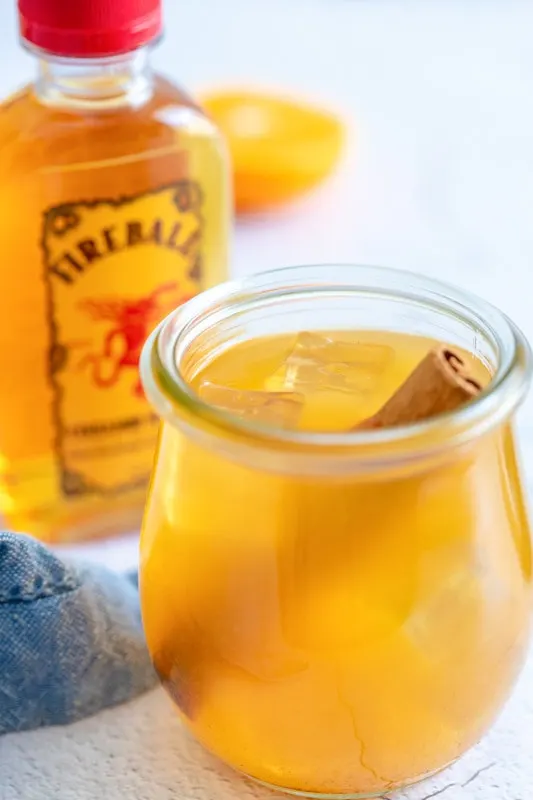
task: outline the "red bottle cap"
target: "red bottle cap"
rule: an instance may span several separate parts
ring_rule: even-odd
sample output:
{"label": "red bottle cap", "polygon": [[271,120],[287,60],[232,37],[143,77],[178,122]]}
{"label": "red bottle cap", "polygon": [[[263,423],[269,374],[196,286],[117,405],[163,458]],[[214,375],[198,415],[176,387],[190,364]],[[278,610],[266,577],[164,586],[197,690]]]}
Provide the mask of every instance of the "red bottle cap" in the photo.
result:
{"label": "red bottle cap", "polygon": [[18,0],[21,35],[24,41],[39,49],[58,56],[83,58],[112,56],[131,51],[158,37],[162,30],[161,0]]}

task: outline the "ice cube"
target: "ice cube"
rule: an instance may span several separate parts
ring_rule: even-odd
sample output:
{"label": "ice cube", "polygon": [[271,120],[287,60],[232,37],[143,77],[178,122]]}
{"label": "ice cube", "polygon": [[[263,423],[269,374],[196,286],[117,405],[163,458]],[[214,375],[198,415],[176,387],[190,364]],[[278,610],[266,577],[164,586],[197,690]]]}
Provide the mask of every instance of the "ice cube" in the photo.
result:
{"label": "ice cube", "polygon": [[472,649],[472,643],[478,639],[483,630],[483,596],[481,584],[471,570],[464,566],[449,574],[443,574],[432,590],[427,587],[421,587],[420,595],[415,605],[416,609],[409,618],[404,627],[405,633],[427,659],[435,663],[447,663],[450,659],[455,660],[459,653],[466,654]]}
{"label": "ice cube", "polygon": [[348,392],[371,392],[375,389],[381,375],[393,358],[394,351],[390,346],[363,342],[352,342],[339,340],[308,332],[303,332],[298,334],[293,348],[282,365],[265,383],[265,388],[272,391],[334,390]]}
{"label": "ice cube", "polygon": [[473,720],[488,720],[496,706],[495,686],[513,678],[503,678],[504,674],[510,675],[515,668],[517,654],[520,650],[520,636],[513,627],[513,601],[501,598],[506,589],[490,584],[490,592],[481,575],[477,576],[471,566],[464,564],[455,573],[443,576],[432,592],[424,586],[424,595],[415,600],[415,610],[403,626],[404,637],[432,677],[434,690],[432,698],[427,701],[435,708],[439,709],[443,719],[458,729],[470,729]]}
{"label": "ice cube", "polygon": [[251,419],[285,428],[291,428],[296,426],[304,405],[304,395],[294,392],[276,392],[243,390],[203,381],[199,388],[199,395],[204,401],[243,418]]}

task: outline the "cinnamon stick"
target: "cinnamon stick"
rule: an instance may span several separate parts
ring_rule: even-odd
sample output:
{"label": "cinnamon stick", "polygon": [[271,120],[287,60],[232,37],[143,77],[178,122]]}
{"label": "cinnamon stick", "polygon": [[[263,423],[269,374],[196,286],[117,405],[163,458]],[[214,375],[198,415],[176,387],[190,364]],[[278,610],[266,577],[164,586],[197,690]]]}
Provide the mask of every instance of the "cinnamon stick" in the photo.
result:
{"label": "cinnamon stick", "polygon": [[431,350],[397,390],[376,414],[355,426],[354,430],[365,430],[392,427],[423,420],[443,412],[452,411],[477,396],[482,390],[482,386],[469,373],[468,367],[460,355],[448,347],[440,346]]}

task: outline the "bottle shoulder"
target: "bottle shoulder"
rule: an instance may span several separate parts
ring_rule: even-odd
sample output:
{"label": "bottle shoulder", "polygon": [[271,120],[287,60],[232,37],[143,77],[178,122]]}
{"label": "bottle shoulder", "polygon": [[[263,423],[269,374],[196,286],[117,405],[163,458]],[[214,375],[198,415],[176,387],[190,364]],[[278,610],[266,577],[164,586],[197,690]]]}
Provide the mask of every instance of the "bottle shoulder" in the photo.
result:
{"label": "bottle shoulder", "polygon": [[162,125],[174,130],[178,129],[200,137],[208,137],[221,140],[222,136],[210,117],[197,101],[185,90],[162,75],[156,75],[156,89],[146,110],[148,115]]}
{"label": "bottle shoulder", "polygon": [[33,85],[27,85],[0,104],[0,169],[19,169],[25,163],[29,171],[39,165],[64,164],[73,161],[88,161],[127,156],[177,145],[181,137],[184,143],[194,137],[219,139],[218,131],[195,100],[177,85],[160,75],[154,77],[153,90],[148,100],[139,106],[97,107],[46,104],[38,98]]}

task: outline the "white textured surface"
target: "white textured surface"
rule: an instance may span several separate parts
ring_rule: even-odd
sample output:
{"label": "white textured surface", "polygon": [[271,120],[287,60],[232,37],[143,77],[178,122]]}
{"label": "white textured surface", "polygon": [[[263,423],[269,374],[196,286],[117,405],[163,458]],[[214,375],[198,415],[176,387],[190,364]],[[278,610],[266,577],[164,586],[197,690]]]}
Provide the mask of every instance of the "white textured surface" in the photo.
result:
{"label": "white textured surface", "polygon": [[[7,737],[0,741],[0,800],[160,800],[269,800],[274,794],[246,781],[208,755],[182,728],[161,689],[125,706],[63,730],[59,729]],[[446,772],[404,793],[395,794],[394,800],[425,800],[442,795],[442,800],[530,800],[533,793],[533,664],[532,660],[517,691],[497,725],[482,744]]]}
{"label": "white textured surface", "polygon": [[[283,87],[334,103],[349,119],[355,136],[341,174],[323,191],[282,217],[239,224],[235,250],[235,270],[240,273],[284,264],[342,260],[411,268],[458,283],[499,305],[533,337],[532,290],[533,220],[533,5],[530,0],[239,0],[167,0],[168,36],[157,58],[159,65],[193,88],[240,79]],[[133,703],[71,727],[0,739],[0,800],[266,800],[273,795],[249,785],[213,760],[182,731],[164,695],[159,690]],[[530,800],[533,796],[533,665],[531,661],[518,689],[497,726],[478,748],[445,773],[397,798],[415,800],[437,797],[447,800]],[[30,73],[31,61],[17,50],[13,32],[13,0],[1,4],[0,52],[9,69],[0,70],[0,92],[6,92]],[[131,539],[89,549],[91,555],[118,568],[136,563],[136,543]],[[529,481],[533,480],[533,403],[530,399],[521,415],[521,439]]]}

